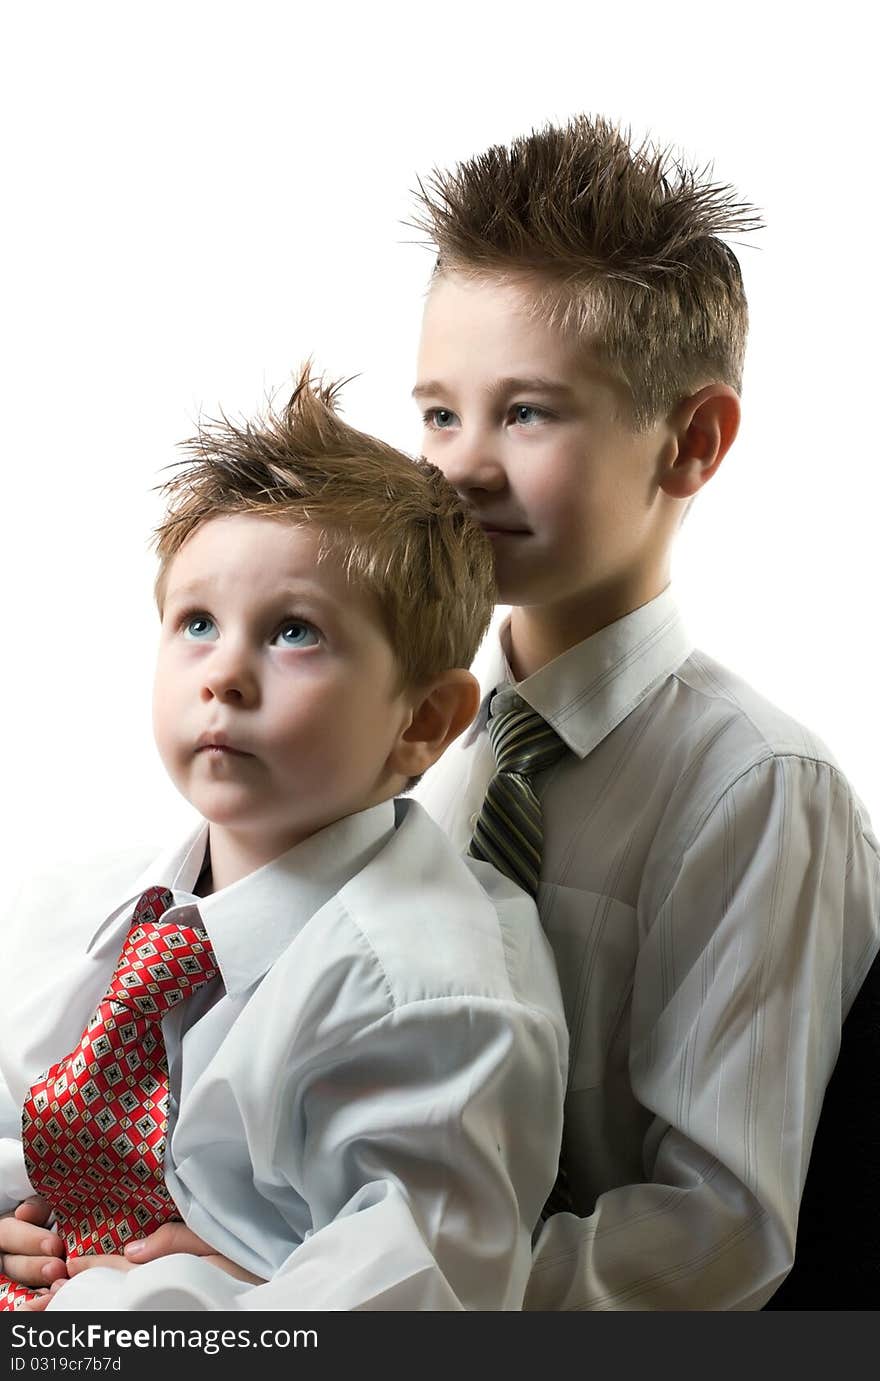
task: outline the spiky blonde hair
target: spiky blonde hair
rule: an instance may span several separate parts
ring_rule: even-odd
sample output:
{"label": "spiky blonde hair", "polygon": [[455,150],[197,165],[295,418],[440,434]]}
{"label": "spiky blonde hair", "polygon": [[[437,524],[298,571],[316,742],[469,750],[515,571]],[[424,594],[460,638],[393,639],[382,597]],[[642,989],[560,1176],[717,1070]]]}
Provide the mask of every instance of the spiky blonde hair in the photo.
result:
{"label": "spiky blonde hair", "polygon": [[534,285],[533,310],[590,346],[628,384],[635,426],[646,426],[706,382],[725,382],[740,392],[748,322],[747,305],[737,258],[718,236],[757,229],[762,224],[756,209],[738,200],[731,187],[708,181],[710,170],[689,169],[671,150],[646,142],[633,147],[629,135],[605,119],[580,115],[561,126],[549,125],[486,151],[445,172],[437,169],[419,187],[415,228],[425,232],[438,253],[436,272],[517,279],[526,274]]}
{"label": "spiky blonde hair", "polygon": [[351,583],[374,598],[398,662],[401,686],[418,686],[449,669],[469,666],[490,619],[495,597],[492,545],[440,471],[424,460],[414,460],[377,439],[348,426],[335,411],[340,384],[314,380],[307,364],[286,407],[251,421],[206,420],[194,437],[180,444],[185,454],[172,478],[159,487],[168,502],[165,517],[153,535],[160,562],[155,594],[161,613],[169,564],[188,538],[212,517],[234,514],[259,515],[320,530],[319,559],[337,559]]}

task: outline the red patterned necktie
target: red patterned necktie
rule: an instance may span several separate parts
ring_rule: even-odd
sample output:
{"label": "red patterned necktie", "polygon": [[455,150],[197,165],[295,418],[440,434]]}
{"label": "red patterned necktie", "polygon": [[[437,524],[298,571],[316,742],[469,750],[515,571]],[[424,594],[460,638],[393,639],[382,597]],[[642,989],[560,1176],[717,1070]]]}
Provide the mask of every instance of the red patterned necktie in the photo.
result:
{"label": "red patterned necktie", "polygon": [[[24,1100],[22,1127],[25,1163],[32,1187],[50,1202],[68,1256],[119,1253],[127,1241],[152,1233],[162,1222],[179,1216],[163,1179],[169,1084],[161,1017],[218,974],[211,944],[203,929],[160,920],[174,899],[167,889],[155,887],[145,891],[136,904],[123,950],[109,985],[75,1050],[37,1080]],[[0,1276],[0,1310],[14,1310],[39,1292]]]}

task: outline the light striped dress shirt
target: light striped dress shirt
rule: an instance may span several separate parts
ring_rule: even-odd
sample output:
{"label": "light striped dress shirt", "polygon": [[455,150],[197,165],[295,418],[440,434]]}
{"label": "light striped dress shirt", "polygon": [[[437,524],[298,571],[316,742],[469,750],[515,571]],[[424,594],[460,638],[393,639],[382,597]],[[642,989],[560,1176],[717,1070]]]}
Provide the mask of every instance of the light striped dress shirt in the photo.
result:
{"label": "light striped dress shirt", "polygon": [[[793,1260],[798,1206],[821,1102],[839,1047],[841,1023],[880,943],[880,850],[863,807],[822,742],[688,642],[670,590],[588,639],[519,684],[517,693],[551,723],[572,751],[535,782],[543,803],[545,840],[538,908],[555,953],[572,1040],[563,1155],[578,1212],[550,1218],[537,1241],[526,1307],[535,1310],[759,1310],[783,1279]],[[425,778],[415,794],[464,850],[494,765],[485,725],[489,694],[511,678],[503,651],[505,625],[481,653],[482,709],[474,725]]]}
{"label": "light striped dress shirt", "polygon": [[[30,1193],[20,1139],[22,1098],[37,1074],[74,1045],[112,974],[137,896],[149,885],[170,886],[178,909],[197,911],[211,938],[223,980],[179,1005],[162,1020],[171,1091],[165,1180],[184,1221],[218,1251],[269,1282],[248,1286],[197,1257],[173,1254],[124,1273],[92,1268],[64,1284],[49,1311],[519,1311],[529,1276],[532,1230],[556,1176],[568,1040],[553,960],[530,898],[487,864],[460,858],[433,822],[412,801],[387,801],[327,826],[258,870],[204,899],[193,895],[208,843],[204,824],[151,863],[35,876],[1,926],[5,944],[4,1001],[0,1008],[0,1212]],[[535,1120],[523,1127],[524,1104]]]}

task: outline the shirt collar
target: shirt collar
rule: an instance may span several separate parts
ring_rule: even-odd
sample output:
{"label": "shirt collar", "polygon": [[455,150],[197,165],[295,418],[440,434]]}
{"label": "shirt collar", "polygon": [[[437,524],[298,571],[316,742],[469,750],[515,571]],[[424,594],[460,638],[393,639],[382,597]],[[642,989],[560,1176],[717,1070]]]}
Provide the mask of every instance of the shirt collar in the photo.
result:
{"label": "shirt collar", "polygon": [[124,920],[128,925],[128,917],[133,905],[144,891],[151,886],[167,887],[174,893],[190,898],[201,871],[208,839],[208,823],[202,820],[191,827],[183,837],[151,863],[141,875],[137,877],[112,911],[101,920],[87,945],[87,952],[94,953],[121,948],[120,924]]}
{"label": "shirt collar", "polygon": [[158,859],[138,880],[128,897],[104,920],[92,939],[89,950],[121,945],[123,917],[126,925],[132,904],[148,886],[167,886],[174,894],[175,907],[196,908],[213,946],[227,994],[243,992],[267,971],[309,919],[367,864],[390,839],[395,827],[394,803],[390,800],[329,825],[253,873],[204,899],[191,893],[201,871],[209,829],[204,821],[174,848]]}
{"label": "shirt collar", "polygon": [[579,758],[585,758],[653,689],[685,661],[693,649],[669,586],[660,595],[571,648],[519,683],[515,683],[504,650],[510,619],[501,624],[482,664],[480,682],[483,694],[480,709],[465,741],[472,741],[486,724],[490,699],[498,687],[514,686],[519,697],[540,714]]}

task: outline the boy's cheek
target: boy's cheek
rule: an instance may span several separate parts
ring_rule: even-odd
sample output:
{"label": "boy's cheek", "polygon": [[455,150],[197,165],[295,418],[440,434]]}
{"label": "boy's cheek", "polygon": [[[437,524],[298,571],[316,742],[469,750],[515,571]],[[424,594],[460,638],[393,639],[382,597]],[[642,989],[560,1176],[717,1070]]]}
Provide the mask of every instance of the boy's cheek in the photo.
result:
{"label": "boy's cheek", "polygon": [[153,733],[156,746],[166,771],[175,778],[186,767],[186,756],[181,723],[182,717],[174,703],[164,696],[158,694],[154,697],[153,712]]}

